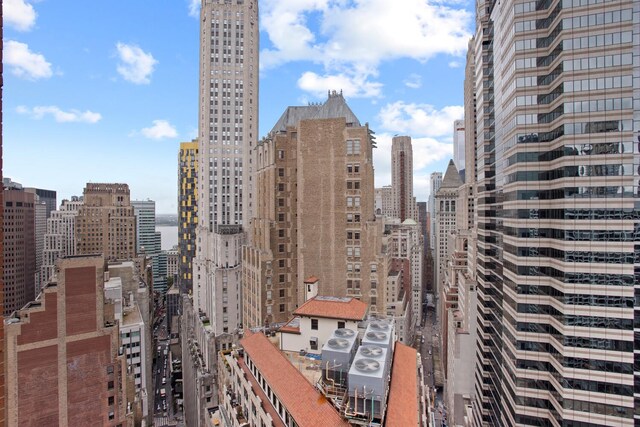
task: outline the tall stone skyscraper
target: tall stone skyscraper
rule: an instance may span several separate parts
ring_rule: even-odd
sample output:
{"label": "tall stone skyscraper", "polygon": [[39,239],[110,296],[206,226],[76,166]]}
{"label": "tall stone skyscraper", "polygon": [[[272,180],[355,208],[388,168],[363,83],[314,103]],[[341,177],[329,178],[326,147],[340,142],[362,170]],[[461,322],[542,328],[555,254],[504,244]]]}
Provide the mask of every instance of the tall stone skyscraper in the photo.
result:
{"label": "tall stone skyscraper", "polygon": [[395,136],[392,140],[392,193],[394,217],[400,218],[403,221],[408,218],[418,221],[418,217],[416,201],[413,196],[413,157],[411,137],[407,136]]}
{"label": "tall stone skyscraper", "polygon": [[102,255],[108,260],[123,260],[136,258],[136,220],[133,208],[130,203],[130,193],[128,184],[87,183],[84,192],[84,204],[79,207],[76,225],[77,255]]}
{"label": "tall stone skyscraper", "polygon": [[294,310],[304,302],[303,282],[311,276],[319,278],[318,295],[354,296],[369,304],[372,312],[384,313],[388,259],[383,251],[383,222],[374,214],[374,178],[371,135],[367,125],[361,125],[340,93],[332,91],[324,104],[287,108],[267,137],[260,141],[257,149],[256,200],[256,216],[251,223],[252,243],[244,248],[244,326],[251,327],[289,320]]}
{"label": "tall stone skyscraper", "polygon": [[192,290],[193,259],[195,255],[196,241],[196,229],[198,218],[197,195],[198,141],[180,143],[179,158],[178,219],[179,223],[178,236],[178,284],[182,293],[187,293]]}
{"label": "tall stone skyscraper", "polygon": [[453,141],[454,155],[453,159],[456,166],[461,176],[463,181],[465,180],[464,175],[465,177],[465,120],[455,120],[453,124]]}
{"label": "tall stone skyscraper", "polygon": [[204,0],[202,4],[200,46],[201,51],[200,74],[199,143],[198,174],[199,178],[197,244],[194,268],[193,302],[196,310],[209,317],[215,335],[231,333],[241,327],[241,249],[246,237],[244,226],[253,213],[252,199],[253,185],[250,179],[254,165],[250,155],[258,138],[258,57],[259,49],[258,0]]}
{"label": "tall stone skyscraper", "polygon": [[450,243],[451,233],[456,230],[456,205],[459,193],[459,188],[462,184],[461,178],[453,160],[450,160],[445,174],[435,198],[435,203],[436,217],[435,221],[436,227],[435,233],[436,237],[435,252],[435,270],[436,278],[434,287],[437,298],[442,298],[441,294],[444,284],[446,267],[450,252]]}
{"label": "tall stone skyscraper", "polygon": [[640,353],[637,346],[640,333],[640,174],[638,170],[640,125],[640,1],[551,0],[531,2],[513,1],[477,2],[477,26],[475,47],[478,181],[477,192],[478,237],[477,244],[478,330],[477,393],[475,409],[477,424],[492,426],[532,425],[543,426],[631,426],[640,424]]}
{"label": "tall stone skyscraper", "polygon": [[428,203],[428,207],[430,215],[430,229],[429,242],[433,257],[435,257],[435,246],[436,242],[435,231],[436,206],[435,197],[439,189],[442,182],[443,176],[442,172],[433,172],[430,176],[430,193]]}

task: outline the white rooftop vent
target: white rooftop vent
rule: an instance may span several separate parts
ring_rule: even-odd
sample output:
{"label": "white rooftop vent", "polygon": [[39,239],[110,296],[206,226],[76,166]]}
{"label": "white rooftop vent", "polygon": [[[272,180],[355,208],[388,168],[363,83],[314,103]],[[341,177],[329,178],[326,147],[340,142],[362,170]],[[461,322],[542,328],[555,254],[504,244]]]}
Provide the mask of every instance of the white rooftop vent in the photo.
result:
{"label": "white rooftop vent", "polygon": [[345,350],[349,348],[351,344],[349,340],[341,338],[332,338],[334,339],[329,339],[327,343],[328,347],[329,347],[335,350]]}
{"label": "white rooftop vent", "polygon": [[368,374],[372,374],[376,373],[381,370],[381,366],[378,361],[371,359],[362,358],[355,361],[354,366],[356,370],[362,373]]}
{"label": "white rooftop vent", "polygon": [[368,345],[370,346],[362,346],[360,349],[360,354],[364,357],[370,357],[377,358],[382,356],[383,355],[384,349],[378,346]]}
{"label": "white rooftop vent", "polygon": [[339,337],[346,338],[355,336],[355,331],[345,328],[339,328],[341,329],[336,329],[334,332],[334,336]]}

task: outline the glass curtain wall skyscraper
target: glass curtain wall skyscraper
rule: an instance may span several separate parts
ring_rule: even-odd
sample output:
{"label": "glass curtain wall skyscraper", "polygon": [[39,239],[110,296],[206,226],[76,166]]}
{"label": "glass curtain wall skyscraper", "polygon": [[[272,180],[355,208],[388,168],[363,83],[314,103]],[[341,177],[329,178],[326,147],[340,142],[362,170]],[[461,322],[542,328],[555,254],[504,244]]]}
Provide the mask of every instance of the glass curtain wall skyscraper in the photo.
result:
{"label": "glass curtain wall skyscraper", "polygon": [[478,2],[475,53],[477,120],[478,291],[479,301],[475,420],[479,426],[631,426],[639,424],[640,308],[640,173],[640,2],[631,0],[540,0],[526,1]]}

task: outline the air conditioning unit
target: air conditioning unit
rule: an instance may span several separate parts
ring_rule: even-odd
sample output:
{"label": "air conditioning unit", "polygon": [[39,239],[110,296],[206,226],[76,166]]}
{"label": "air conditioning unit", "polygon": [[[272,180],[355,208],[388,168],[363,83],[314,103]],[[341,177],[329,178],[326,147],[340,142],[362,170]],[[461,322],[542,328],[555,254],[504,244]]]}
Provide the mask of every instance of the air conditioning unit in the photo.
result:
{"label": "air conditioning unit", "polygon": [[390,322],[383,320],[370,321],[365,331],[362,341],[362,345],[377,345],[388,349],[392,352],[395,339],[395,328],[392,322]]}
{"label": "air conditioning unit", "polygon": [[368,345],[366,346],[361,346],[352,364],[348,374],[348,386],[349,406],[356,412],[366,414],[366,418],[381,419],[385,410],[388,386],[389,368],[390,364],[387,360],[391,358],[391,353],[385,348],[378,346]]}
{"label": "air conditioning unit", "polygon": [[322,348],[321,359],[321,366],[323,370],[323,379],[325,382],[336,382],[343,386],[346,382],[347,374],[352,360],[357,349],[357,333],[349,329],[342,328],[334,331]]}

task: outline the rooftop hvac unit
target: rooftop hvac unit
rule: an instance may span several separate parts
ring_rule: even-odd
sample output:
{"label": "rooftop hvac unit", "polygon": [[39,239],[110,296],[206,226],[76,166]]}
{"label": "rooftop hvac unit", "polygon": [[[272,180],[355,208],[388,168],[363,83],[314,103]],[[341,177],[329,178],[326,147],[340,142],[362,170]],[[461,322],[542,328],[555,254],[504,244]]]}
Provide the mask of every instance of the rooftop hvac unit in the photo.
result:
{"label": "rooftop hvac unit", "polygon": [[380,419],[384,413],[384,409],[386,402],[388,383],[389,365],[386,359],[390,357],[390,353],[386,349],[379,346],[366,345],[361,347],[352,364],[348,374],[348,390],[350,411],[368,418]]}
{"label": "rooftop hvac unit", "polygon": [[369,345],[361,345],[358,350],[356,357],[357,359],[364,358],[373,360],[377,361],[382,364],[386,375],[390,372],[392,357],[388,349],[377,345]]}
{"label": "rooftop hvac unit", "polygon": [[393,349],[393,344],[395,340],[395,330],[392,323],[382,320],[377,320],[369,323],[362,340],[362,345],[375,345],[386,348],[392,351]]}
{"label": "rooftop hvac unit", "polygon": [[326,382],[337,382],[342,385],[346,382],[349,367],[357,349],[357,336],[356,332],[349,329],[337,329],[326,342],[322,348],[321,357],[322,362],[323,376]]}

